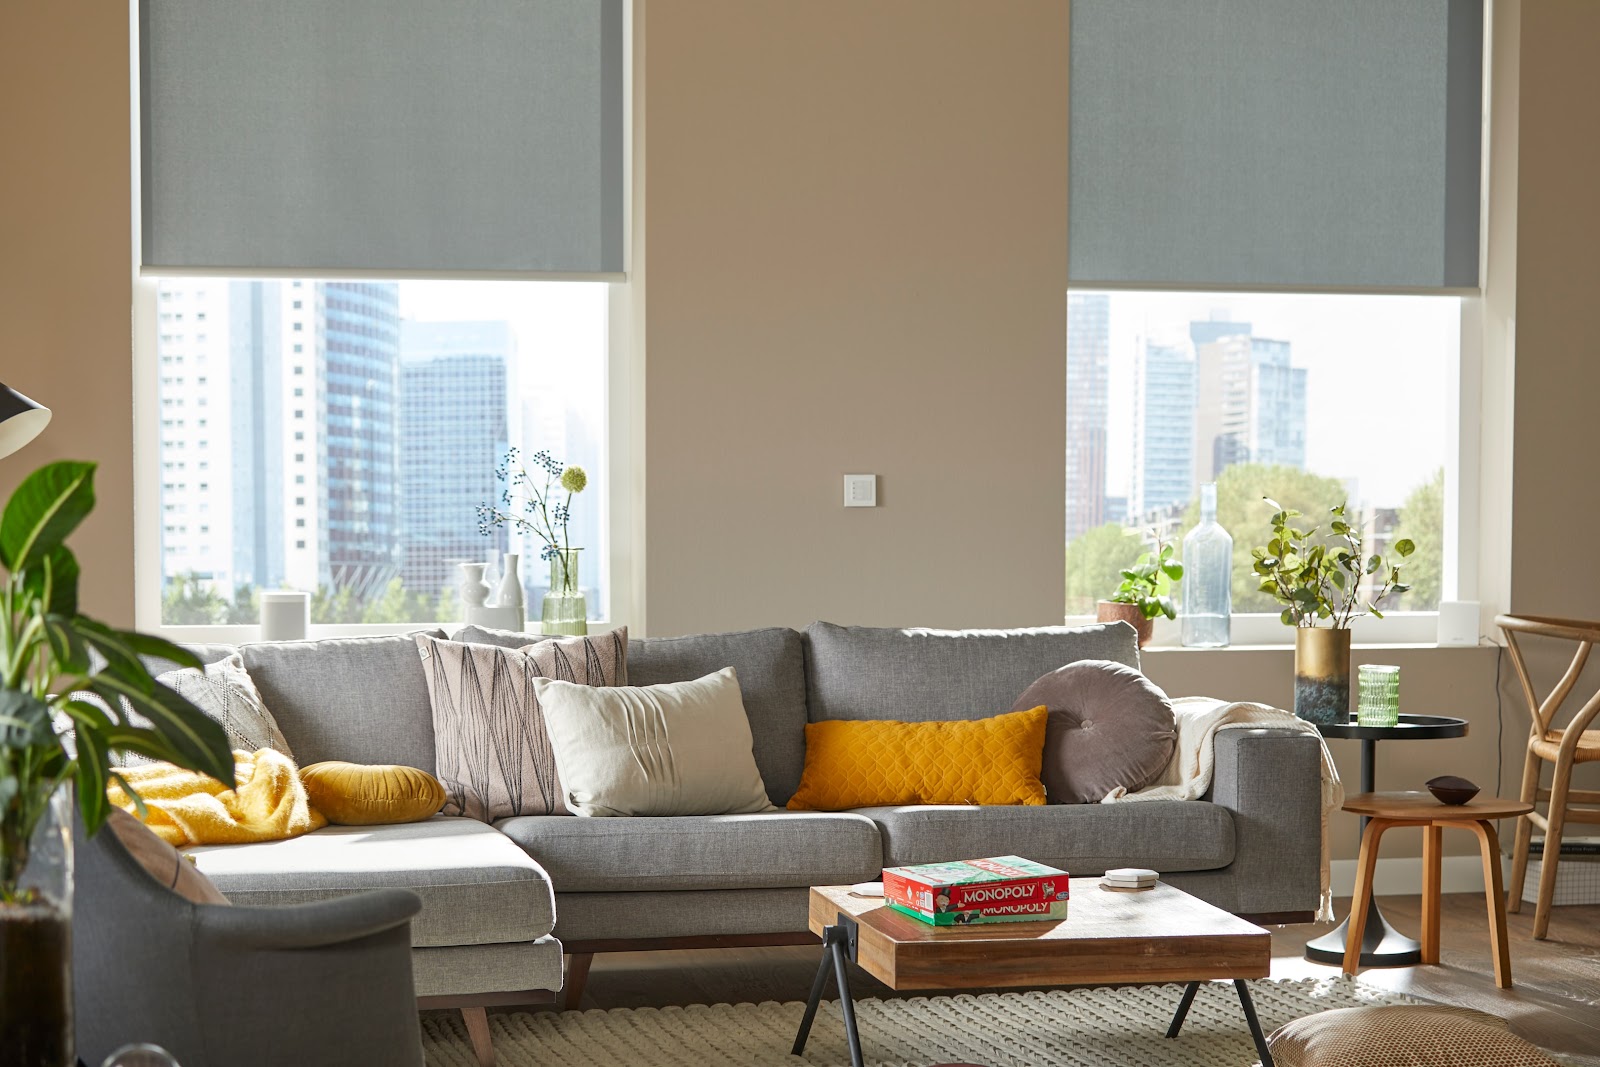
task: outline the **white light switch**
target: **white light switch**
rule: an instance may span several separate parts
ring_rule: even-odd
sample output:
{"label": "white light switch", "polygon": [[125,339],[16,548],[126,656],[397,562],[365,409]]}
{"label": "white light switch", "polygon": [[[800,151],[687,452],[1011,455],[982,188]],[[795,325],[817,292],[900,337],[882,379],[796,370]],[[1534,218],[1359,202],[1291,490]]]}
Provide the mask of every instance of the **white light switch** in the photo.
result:
{"label": "white light switch", "polygon": [[876,474],[845,474],[844,479],[844,507],[876,507]]}

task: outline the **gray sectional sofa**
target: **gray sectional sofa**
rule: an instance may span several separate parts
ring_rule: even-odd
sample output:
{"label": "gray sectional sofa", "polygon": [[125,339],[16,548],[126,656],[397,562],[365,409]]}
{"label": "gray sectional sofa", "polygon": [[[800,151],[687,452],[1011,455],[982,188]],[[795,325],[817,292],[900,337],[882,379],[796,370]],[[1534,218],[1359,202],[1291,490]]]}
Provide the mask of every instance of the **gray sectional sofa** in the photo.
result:
{"label": "gray sectional sofa", "polygon": [[[563,986],[563,952],[573,955],[572,977],[579,986],[593,952],[628,948],[798,942],[807,938],[807,886],[875,879],[886,865],[1016,853],[1086,876],[1127,865],[1155,868],[1173,885],[1240,914],[1308,917],[1318,903],[1319,747],[1316,738],[1273,730],[1233,730],[1218,734],[1214,785],[1206,801],[1034,807],[898,807],[839,813],[788,812],[714,817],[591,819],[568,816],[509,817],[492,826],[457,817],[388,827],[331,827],[291,841],[190,849],[199,867],[237,904],[297,903],[380,886],[411,888],[424,902],[412,928],[415,984],[422,1003],[473,1005],[527,1001]],[[806,722],[827,719],[947,720],[1000,714],[1035,678],[1076,659],[1108,659],[1138,667],[1135,633],[1128,625],[960,632],[841,627],[819,622],[803,633],[786,628],[631,641],[628,678],[635,686],[692,679],[732,665],[737,671],[754,738],[754,755],[773,803],[782,807],[801,779]],[[432,717],[420,660],[410,636],[241,645],[243,660],[302,765],[329,759],[435,768]],[[533,638],[467,627],[456,638],[513,647]],[[235,649],[204,645],[195,650],[209,663]]]}

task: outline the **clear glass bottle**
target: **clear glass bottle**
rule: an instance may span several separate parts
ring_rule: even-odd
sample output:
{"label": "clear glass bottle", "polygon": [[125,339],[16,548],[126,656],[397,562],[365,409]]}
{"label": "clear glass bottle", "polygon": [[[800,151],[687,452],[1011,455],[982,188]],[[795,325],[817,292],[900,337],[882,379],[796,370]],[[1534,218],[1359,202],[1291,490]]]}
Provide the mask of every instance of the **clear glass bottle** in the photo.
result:
{"label": "clear glass bottle", "polygon": [[1216,520],[1217,490],[1215,483],[1206,483],[1200,489],[1200,523],[1184,537],[1182,560],[1184,567],[1181,591],[1181,632],[1183,645],[1189,647],[1226,647],[1230,642],[1231,600],[1231,579],[1233,538]]}

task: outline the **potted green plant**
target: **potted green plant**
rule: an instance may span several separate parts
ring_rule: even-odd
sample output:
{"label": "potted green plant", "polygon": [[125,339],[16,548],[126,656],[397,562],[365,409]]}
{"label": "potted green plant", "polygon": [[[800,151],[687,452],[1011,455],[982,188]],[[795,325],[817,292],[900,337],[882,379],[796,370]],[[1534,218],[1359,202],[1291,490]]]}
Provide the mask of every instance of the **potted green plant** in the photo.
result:
{"label": "potted green plant", "polygon": [[[1382,619],[1378,604],[1388,596],[1404,593],[1410,588],[1400,580],[1403,562],[1387,563],[1380,554],[1366,554],[1362,531],[1348,521],[1345,502],[1330,508],[1328,532],[1320,536],[1320,527],[1301,529],[1292,523],[1303,514],[1263,497],[1272,509],[1272,536],[1266,545],[1252,548],[1253,568],[1260,580],[1259,588],[1284,606],[1280,618],[1284,625],[1296,627],[1295,715],[1322,725],[1343,722],[1349,717],[1351,622],[1366,613]],[[1393,553],[1403,560],[1416,550],[1413,541],[1401,538],[1393,546]]]}
{"label": "potted green plant", "polygon": [[21,483],[0,515],[0,732],[0,1034],[5,1034],[6,1061],[60,1067],[72,1064],[70,914],[73,796],[86,833],[94,834],[109,816],[108,781],[127,786],[112,763],[112,753],[134,752],[234,783],[233,761],[224,728],[172,690],[155,682],[141,657],[159,658],[188,668],[201,666],[188,651],[159,638],[110,627],[78,611],[79,564],[63,542],[94,508],[93,463],[58,462],[39,469]]}
{"label": "potted green plant", "polygon": [[1122,581],[1110,597],[1099,601],[1097,607],[1097,620],[1103,622],[1126,621],[1137,630],[1140,648],[1146,647],[1152,637],[1154,620],[1158,615],[1174,620],[1177,616],[1176,608],[1170,595],[1173,583],[1181,580],[1184,572],[1183,564],[1174,559],[1174,547],[1156,536],[1154,549],[1141,555],[1135,563],[1121,571]]}

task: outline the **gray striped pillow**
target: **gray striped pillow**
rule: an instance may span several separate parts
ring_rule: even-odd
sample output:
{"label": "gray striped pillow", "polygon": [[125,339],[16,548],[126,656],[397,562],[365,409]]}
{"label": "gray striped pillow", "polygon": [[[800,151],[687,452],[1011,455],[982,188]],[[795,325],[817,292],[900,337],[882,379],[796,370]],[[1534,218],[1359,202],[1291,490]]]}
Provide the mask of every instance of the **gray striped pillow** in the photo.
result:
{"label": "gray striped pillow", "polygon": [[443,815],[463,815],[486,822],[517,815],[568,814],[542,710],[530,680],[552,678],[587,686],[626,686],[627,631],[624,627],[595,636],[550,638],[516,649],[436,639],[420,634],[415,639],[423,663],[433,715],[437,777],[447,790]]}

